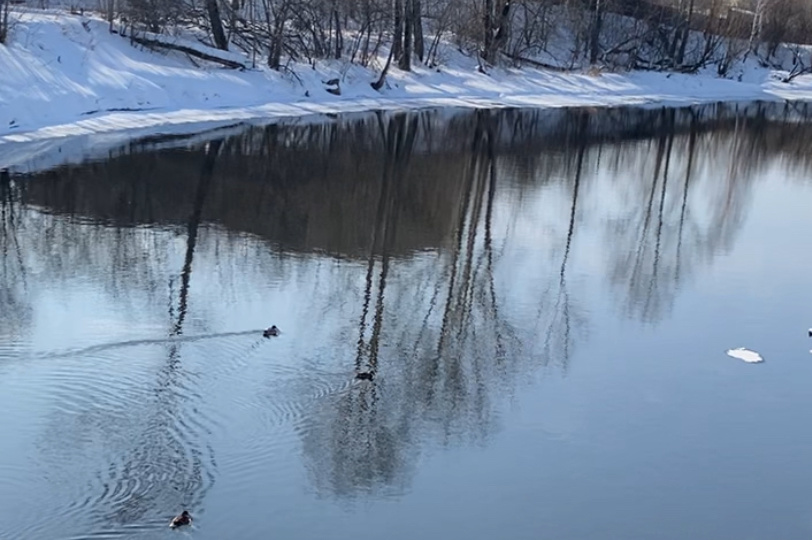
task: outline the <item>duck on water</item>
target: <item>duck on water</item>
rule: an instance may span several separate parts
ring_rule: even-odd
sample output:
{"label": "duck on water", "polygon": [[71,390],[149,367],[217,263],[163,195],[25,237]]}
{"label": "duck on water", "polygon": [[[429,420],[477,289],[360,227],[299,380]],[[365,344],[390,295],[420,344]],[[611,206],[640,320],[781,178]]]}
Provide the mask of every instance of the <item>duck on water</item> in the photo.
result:
{"label": "duck on water", "polygon": [[272,326],[268,328],[263,331],[263,337],[267,338],[279,336],[279,329],[275,326],[277,325],[272,325]]}
{"label": "duck on water", "polygon": [[186,509],[182,513],[172,519],[169,526],[174,529],[183,526],[191,524],[192,518],[190,514]]}

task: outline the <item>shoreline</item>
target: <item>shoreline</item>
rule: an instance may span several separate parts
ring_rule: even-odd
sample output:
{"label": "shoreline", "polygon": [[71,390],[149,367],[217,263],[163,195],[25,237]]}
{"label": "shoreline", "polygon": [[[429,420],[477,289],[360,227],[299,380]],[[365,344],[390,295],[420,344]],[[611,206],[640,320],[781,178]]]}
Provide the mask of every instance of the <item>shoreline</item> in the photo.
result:
{"label": "shoreline", "polygon": [[[476,60],[448,47],[445,64],[435,69],[417,64],[411,72],[390,71],[386,87],[379,92],[370,88],[378,70],[342,62],[320,62],[316,67],[296,66],[296,77],[261,68],[242,71],[196,66],[180,54],[163,55],[131,45],[126,39],[108,32],[105,21],[90,17],[44,11],[23,13],[16,25],[15,38],[8,46],[0,46],[0,72],[8,74],[0,83],[0,168],[18,165],[53,148],[75,145],[79,139],[93,139],[90,143],[104,146],[150,136],[188,135],[238,124],[265,124],[301,118],[380,111],[409,111],[440,108],[461,109],[537,108],[638,106],[647,107],[676,107],[722,102],[751,102],[812,101],[812,75],[801,75],[788,84],[777,80],[781,72],[761,67],[754,61],[738,66],[733,79],[721,78],[712,73],[686,74],[642,71],[593,73],[545,71],[530,67],[494,67],[486,75],[478,71]],[[342,95],[336,96],[326,91],[324,80],[340,78]]]}
{"label": "shoreline", "polygon": [[[87,130],[81,133],[0,144],[0,169],[7,168],[13,175],[38,172],[62,166],[79,164],[89,160],[104,159],[112,153],[187,147],[203,144],[215,139],[238,135],[249,129],[273,125],[294,126],[306,126],[353,120],[380,112],[385,113],[432,111],[449,118],[475,110],[472,106],[448,106],[436,103],[432,106],[426,106],[423,100],[412,100],[410,108],[403,108],[401,103],[393,102],[389,108],[370,109],[359,107],[337,112],[328,111],[286,116],[250,116],[236,119],[226,110],[222,119],[207,122],[163,123],[150,127],[140,127],[110,131]],[[577,109],[597,110],[602,109],[634,109],[643,110],[666,109],[684,110],[696,107],[712,107],[724,114],[744,115],[761,114],[767,107],[767,119],[778,115],[782,121],[792,121],[794,106],[802,106],[803,110],[795,109],[798,118],[809,118],[808,105],[812,105],[812,100],[784,100],[776,97],[772,99],[739,99],[687,100],[666,102],[642,101],[630,102],[622,97],[620,102],[607,105],[592,105],[586,102],[533,107],[529,106],[513,107],[513,109],[539,113]],[[486,103],[487,110],[506,110],[510,105]],[[134,121],[140,117],[134,114]]]}
{"label": "shoreline", "polygon": [[159,136],[195,133],[230,125],[252,123],[267,124],[279,121],[315,116],[380,112],[405,112],[437,108],[460,109],[550,108],[596,107],[603,108],[628,106],[649,107],[678,107],[716,103],[779,102],[812,102],[812,84],[809,89],[789,89],[785,91],[764,89],[760,92],[727,95],[710,92],[705,95],[693,94],[633,94],[613,96],[591,94],[577,95],[526,94],[522,95],[394,98],[349,97],[332,101],[310,102],[302,100],[295,102],[269,102],[264,105],[223,107],[215,109],[175,109],[146,111],[106,112],[99,115],[88,115],[75,121],[44,126],[20,132],[0,130],[0,145],[42,141],[88,135],[118,134],[131,133],[133,137]]}

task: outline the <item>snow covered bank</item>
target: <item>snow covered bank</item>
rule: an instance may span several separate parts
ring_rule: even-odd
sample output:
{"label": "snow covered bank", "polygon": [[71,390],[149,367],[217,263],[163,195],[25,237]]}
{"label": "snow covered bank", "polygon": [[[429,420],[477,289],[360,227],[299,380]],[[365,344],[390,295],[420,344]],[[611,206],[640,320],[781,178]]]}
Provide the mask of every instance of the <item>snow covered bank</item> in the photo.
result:
{"label": "snow covered bank", "polygon": [[[461,107],[546,107],[639,104],[681,104],[734,100],[812,99],[812,76],[802,76],[787,84],[776,80],[772,72],[755,64],[744,66],[735,75],[738,80],[720,79],[710,75],[685,75],[648,72],[599,74],[557,73],[532,69],[493,69],[488,74],[478,73],[476,61],[448,47],[445,65],[438,70],[417,66],[410,74],[393,69],[382,92],[373,91],[369,83],[377,77],[376,71],[341,62],[295,67],[296,75],[285,75],[262,68],[240,71],[214,66],[200,66],[181,52],[159,53],[131,45],[128,39],[110,33],[102,20],[64,13],[31,10],[16,13],[9,46],[0,48],[0,145],[42,142],[52,138],[109,133],[176,133],[252,120],[377,109],[409,109],[442,106]],[[329,94],[323,80],[340,78],[342,95]]]}

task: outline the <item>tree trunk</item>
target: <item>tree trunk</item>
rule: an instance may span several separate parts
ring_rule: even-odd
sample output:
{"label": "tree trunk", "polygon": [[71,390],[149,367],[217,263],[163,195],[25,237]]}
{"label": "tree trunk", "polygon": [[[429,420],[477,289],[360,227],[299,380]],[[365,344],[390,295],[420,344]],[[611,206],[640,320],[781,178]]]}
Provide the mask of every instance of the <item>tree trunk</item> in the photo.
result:
{"label": "tree trunk", "polygon": [[113,26],[114,21],[115,7],[115,0],[107,0],[106,5],[106,18],[109,26],[108,29],[111,34],[114,30],[114,24]]}
{"label": "tree trunk", "polygon": [[486,62],[492,65],[495,63],[498,52],[504,45],[507,38],[509,19],[511,4],[511,0],[504,0],[498,15],[493,13],[494,6],[492,0],[485,0],[486,12],[484,17],[485,35],[485,45],[482,56]]}
{"label": "tree trunk", "polygon": [[340,20],[339,14],[337,9],[334,9],[333,13],[334,17],[335,27],[335,59],[337,60],[341,58],[343,50],[343,37]]}
{"label": "tree trunk", "polygon": [[401,55],[403,35],[403,20],[402,16],[403,12],[403,4],[402,0],[394,0],[394,30],[392,48],[392,56],[399,60]]}
{"label": "tree trunk", "polygon": [[281,63],[281,56],[283,48],[284,31],[284,27],[286,16],[286,10],[284,6],[277,14],[274,24],[274,34],[271,41],[271,46],[269,54],[268,63],[269,67],[275,70],[279,70]]}
{"label": "tree trunk", "polygon": [[394,53],[394,46],[390,48],[390,52],[385,65],[378,80],[370,84],[374,90],[378,91],[384,86],[386,76],[388,72]]}
{"label": "tree trunk", "polygon": [[589,60],[591,64],[596,63],[598,58],[603,12],[603,0],[593,0],[592,5],[592,12],[593,10],[591,29],[589,53]]}
{"label": "tree trunk", "polygon": [[504,0],[500,13],[492,46],[493,48],[491,61],[494,62],[498,51],[504,46],[507,39],[508,33],[509,20],[511,5],[511,0]]}
{"label": "tree trunk", "polygon": [[493,32],[493,0],[485,0],[484,4],[483,23],[483,27],[484,35],[482,55],[487,61],[492,48]]}
{"label": "tree trunk", "polygon": [[679,5],[676,10],[678,14],[679,19],[676,24],[673,25],[673,35],[667,49],[667,56],[674,66],[675,64],[675,59],[679,45],[679,43],[683,28],[685,23],[683,19],[684,4],[684,0],[680,0]]}
{"label": "tree trunk", "polygon": [[676,63],[679,67],[683,64],[687,42],[689,37],[690,30],[694,11],[695,0],[690,0],[688,14],[683,30],[679,50],[676,59]]}
{"label": "tree trunk", "polygon": [[206,7],[213,36],[216,47],[222,50],[228,50],[228,42],[223,27],[218,5],[217,0],[206,0]]}
{"label": "tree trunk", "polygon": [[10,0],[0,0],[0,44],[6,43],[8,32],[9,4]]}
{"label": "tree trunk", "polygon": [[761,40],[763,14],[766,6],[766,0],[757,0],[755,12],[753,17],[751,29],[748,46],[748,52],[755,52]]}
{"label": "tree trunk", "polygon": [[399,59],[398,66],[401,70],[410,71],[411,67],[412,45],[413,15],[413,4],[412,0],[405,0],[404,11],[404,26],[403,45],[401,57]]}
{"label": "tree trunk", "polygon": [[421,62],[424,61],[424,42],[422,22],[422,7],[421,0],[411,0],[413,7],[413,17],[414,39],[414,52],[420,60]]}

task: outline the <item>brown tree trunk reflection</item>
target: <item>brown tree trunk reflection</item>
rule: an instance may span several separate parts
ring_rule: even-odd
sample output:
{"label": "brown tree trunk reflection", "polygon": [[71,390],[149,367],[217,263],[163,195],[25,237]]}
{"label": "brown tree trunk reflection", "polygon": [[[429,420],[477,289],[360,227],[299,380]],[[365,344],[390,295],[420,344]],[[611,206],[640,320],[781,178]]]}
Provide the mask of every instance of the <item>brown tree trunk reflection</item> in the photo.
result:
{"label": "brown tree trunk reflection", "polygon": [[193,210],[187,225],[187,245],[181,277],[181,286],[179,296],[178,316],[171,333],[173,335],[179,335],[183,333],[182,327],[187,314],[190,283],[194,256],[203,209],[209,190],[216,160],[222,144],[223,140],[216,140],[209,143],[203,164],[194,200]]}

